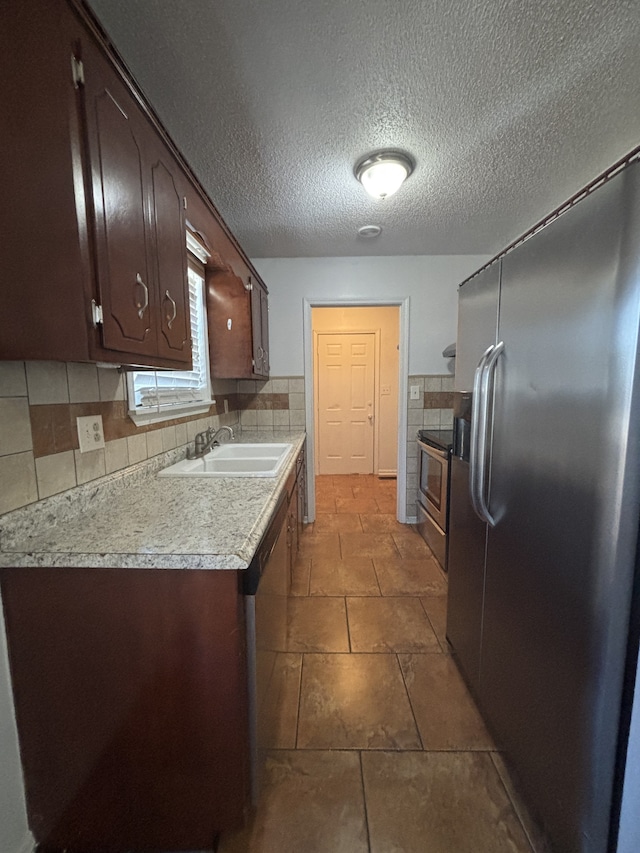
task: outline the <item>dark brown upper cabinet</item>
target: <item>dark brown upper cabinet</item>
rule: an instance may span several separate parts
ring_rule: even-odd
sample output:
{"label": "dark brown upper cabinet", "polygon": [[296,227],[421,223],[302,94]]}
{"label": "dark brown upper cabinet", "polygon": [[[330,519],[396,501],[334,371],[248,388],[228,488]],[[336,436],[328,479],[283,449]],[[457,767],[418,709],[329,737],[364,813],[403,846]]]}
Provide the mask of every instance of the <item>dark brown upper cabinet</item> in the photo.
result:
{"label": "dark brown upper cabinet", "polygon": [[191,359],[184,206],[177,184],[178,165],[148,122],[121,79],[92,44],[83,51],[84,96],[91,192],[95,229],[99,302],[102,312],[102,330],[104,345],[111,350],[182,362],[189,368]]}
{"label": "dark brown upper cabinet", "polygon": [[[2,153],[3,203],[0,207],[0,256],[2,260],[2,285],[0,289],[0,359],[108,362],[136,366],[179,369],[191,367],[191,348],[185,236],[186,219],[192,220],[245,286],[258,282],[255,271],[124,68],[81,0],[25,0],[4,5],[0,38],[3,72],[0,84],[0,149]],[[235,376],[267,376],[268,358],[264,358],[266,315],[261,306],[260,320],[250,307],[242,345],[249,348],[249,360]],[[250,302],[252,291],[246,290],[244,300]]]}
{"label": "dark brown upper cabinet", "polygon": [[219,256],[214,256],[207,265],[206,276],[206,289],[210,363],[212,376],[218,378],[269,378],[268,348],[268,297],[266,289],[256,277],[244,270],[239,274]]}

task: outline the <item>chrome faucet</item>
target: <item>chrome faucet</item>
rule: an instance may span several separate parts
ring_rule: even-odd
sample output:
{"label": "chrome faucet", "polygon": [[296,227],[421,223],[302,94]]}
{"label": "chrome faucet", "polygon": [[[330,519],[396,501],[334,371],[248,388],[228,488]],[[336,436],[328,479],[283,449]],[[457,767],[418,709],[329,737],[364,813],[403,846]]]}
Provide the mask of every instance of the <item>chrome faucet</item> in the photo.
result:
{"label": "chrome faucet", "polygon": [[187,447],[187,458],[190,459],[200,458],[206,454],[211,448],[221,443],[220,436],[224,431],[228,432],[229,440],[234,441],[234,434],[233,429],[229,426],[225,425],[216,430],[210,428],[195,435],[195,448]]}

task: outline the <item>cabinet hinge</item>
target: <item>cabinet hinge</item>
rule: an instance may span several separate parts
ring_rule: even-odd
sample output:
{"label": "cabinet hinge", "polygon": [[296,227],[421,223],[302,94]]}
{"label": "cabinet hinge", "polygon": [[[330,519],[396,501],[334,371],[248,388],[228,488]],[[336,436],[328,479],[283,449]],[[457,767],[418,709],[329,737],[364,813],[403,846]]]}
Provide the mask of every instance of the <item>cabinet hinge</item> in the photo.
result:
{"label": "cabinet hinge", "polygon": [[256,363],[254,358],[252,358],[252,367],[254,370],[255,373],[255,369]]}
{"label": "cabinet hinge", "polygon": [[102,306],[98,305],[94,298],[91,302],[92,319],[94,326],[104,323],[103,316],[103,311]]}
{"label": "cabinet hinge", "polygon": [[253,289],[253,285],[252,281],[251,276],[248,276],[248,279],[246,283],[244,283],[244,287],[246,291],[252,291]]}
{"label": "cabinet hinge", "polygon": [[75,88],[79,88],[80,86],[84,86],[85,83],[83,61],[72,55],[72,77]]}
{"label": "cabinet hinge", "polygon": [[183,209],[186,210],[187,210],[187,204],[188,206],[187,198],[185,195],[183,198]]}

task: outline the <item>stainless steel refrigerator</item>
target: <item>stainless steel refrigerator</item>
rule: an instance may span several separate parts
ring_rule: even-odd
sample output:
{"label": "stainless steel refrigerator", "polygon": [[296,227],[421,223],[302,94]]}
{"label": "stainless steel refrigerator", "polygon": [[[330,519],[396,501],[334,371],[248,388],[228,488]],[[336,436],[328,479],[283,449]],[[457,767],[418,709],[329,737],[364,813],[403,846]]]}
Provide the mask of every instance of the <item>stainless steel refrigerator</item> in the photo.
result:
{"label": "stainless steel refrigerator", "polygon": [[[629,738],[638,647],[638,536],[640,505],[640,166],[633,162],[461,286],[454,402],[455,429],[450,508],[448,638],[458,662],[533,814],[541,821],[557,853],[640,850],[640,774],[629,770],[640,762],[637,705],[635,711],[636,736]],[[618,839],[620,813],[624,830]]]}

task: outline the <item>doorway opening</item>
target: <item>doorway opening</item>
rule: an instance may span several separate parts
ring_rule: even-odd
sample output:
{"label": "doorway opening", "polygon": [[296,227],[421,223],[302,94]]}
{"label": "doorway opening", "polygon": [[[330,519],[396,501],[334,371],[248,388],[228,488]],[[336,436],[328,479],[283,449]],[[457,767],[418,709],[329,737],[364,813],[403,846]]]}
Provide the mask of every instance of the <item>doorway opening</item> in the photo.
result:
{"label": "doorway opening", "polygon": [[408,355],[408,298],[399,300],[304,300],[305,396],[306,401],[308,493],[307,497],[308,521],[315,519],[315,474],[367,474],[382,478],[397,478],[396,518],[406,522],[406,406]]}

